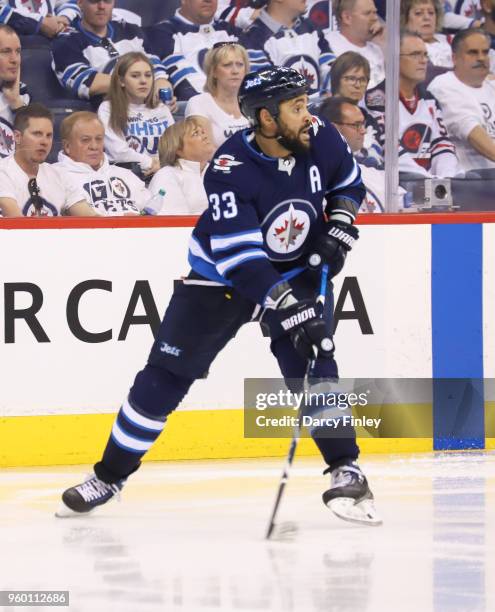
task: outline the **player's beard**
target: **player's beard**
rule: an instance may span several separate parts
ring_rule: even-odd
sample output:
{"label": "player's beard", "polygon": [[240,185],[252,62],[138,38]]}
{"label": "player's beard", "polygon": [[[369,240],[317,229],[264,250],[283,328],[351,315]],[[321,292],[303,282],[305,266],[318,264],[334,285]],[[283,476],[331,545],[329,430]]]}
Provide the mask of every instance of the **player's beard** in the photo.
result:
{"label": "player's beard", "polygon": [[278,127],[279,132],[276,138],[279,143],[286,149],[296,155],[304,155],[308,154],[310,147],[309,140],[307,143],[302,141],[301,138],[302,132],[310,126],[309,122],[301,128],[297,134],[287,128],[285,124],[279,120]]}

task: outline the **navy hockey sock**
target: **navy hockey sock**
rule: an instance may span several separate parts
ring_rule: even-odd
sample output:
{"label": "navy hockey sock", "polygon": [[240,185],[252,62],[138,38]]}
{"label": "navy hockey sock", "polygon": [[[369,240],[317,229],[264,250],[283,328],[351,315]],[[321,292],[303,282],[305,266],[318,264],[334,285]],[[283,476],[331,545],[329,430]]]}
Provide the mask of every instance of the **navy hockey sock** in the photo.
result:
{"label": "navy hockey sock", "polygon": [[193,381],[178,376],[158,367],[148,365],[137,375],[128,397],[119,410],[101,461],[95,465],[95,474],[105,482],[111,483],[126,477],[138,469],[142,458],[163,430],[168,415],[176,408],[187,392]]}

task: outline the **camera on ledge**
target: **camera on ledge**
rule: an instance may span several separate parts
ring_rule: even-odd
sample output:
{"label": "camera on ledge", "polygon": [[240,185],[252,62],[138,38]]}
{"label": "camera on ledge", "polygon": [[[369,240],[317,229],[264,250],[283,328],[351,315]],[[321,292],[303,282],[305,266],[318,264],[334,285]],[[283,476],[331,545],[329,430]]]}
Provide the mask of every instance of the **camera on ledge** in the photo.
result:
{"label": "camera on ledge", "polygon": [[408,189],[409,192],[404,200],[404,206],[405,212],[412,212],[419,211],[424,212],[433,211],[437,212],[448,211],[452,211],[460,208],[454,205],[453,200],[451,178],[428,178],[419,181],[409,182]]}

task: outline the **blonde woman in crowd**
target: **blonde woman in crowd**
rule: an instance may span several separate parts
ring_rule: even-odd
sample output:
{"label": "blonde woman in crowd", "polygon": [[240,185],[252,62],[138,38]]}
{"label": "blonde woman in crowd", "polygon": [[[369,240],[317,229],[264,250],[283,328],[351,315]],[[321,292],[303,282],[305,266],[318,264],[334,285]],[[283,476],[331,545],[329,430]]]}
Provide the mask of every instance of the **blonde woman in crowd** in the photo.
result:
{"label": "blonde woman in crowd", "polygon": [[212,159],[215,148],[212,141],[209,123],[203,117],[195,116],[191,116],[167,128],[159,143],[159,157],[162,168],[155,174],[150,184],[149,189],[152,195],[162,194],[162,205],[159,215],[194,215],[202,213],[208,206],[207,198],[203,183],[203,177],[209,161]]}
{"label": "blonde woman in crowd", "polygon": [[186,107],[185,116],[193,115],[206,117],[210,121],[213,133],[214,143],[217,148],[223,144],[225,140],[239,130],[249,127],[249,122],[241,113],[237,98],[239,89],[244,76],[249,70],[249,62],[246,50],[239,44],[228,42],[216,43],[205,57],[204,68],[207,78],[205,88],[205,93],[194,96],[190,99]]}
{"label": "blonde woman in crowd", "polygon": [[105,128],[105,150],[111,163],[124,164],[138,164],[143,175],[149,176],[155,173],[160,167],[158,156],[158,144],[161,136],[174,121],[170,110],[166,104],[156,99],[154,92],[155,79],[152,64],[145,54],[138,52],[125,53],[119,60],[112,74],[109,93],[106,100],[99,106],[98,115]]}

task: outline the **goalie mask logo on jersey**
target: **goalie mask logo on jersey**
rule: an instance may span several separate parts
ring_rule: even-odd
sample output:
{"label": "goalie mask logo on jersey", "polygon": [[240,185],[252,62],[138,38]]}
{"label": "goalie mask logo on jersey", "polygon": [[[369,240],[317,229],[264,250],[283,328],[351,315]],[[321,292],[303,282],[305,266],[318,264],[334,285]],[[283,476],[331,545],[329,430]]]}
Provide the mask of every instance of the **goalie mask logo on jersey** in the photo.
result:
{"label": "goalie mask logo on jersey", "polygon": [[[311,203],[304,200],[295,200],[291,201],[286,201],[276,206],[272,213],[262,225],[269,228],[266,233],[266,244],[270,251],[270,258],[274,260],[295,259],[299,256],[309,232],[311,224],[311,217],[315,217],[316,213]],[[291,254],[291,258],[286,256]]]}
{"label": "goalie mask logo on jersey", "polygon": [[227,154],[223,154],[213,159],[213,171],[219,171],[225,174],[230,174],[233,167],[238,166],[243,164],[243,162],[236,161],[234,156]]}

